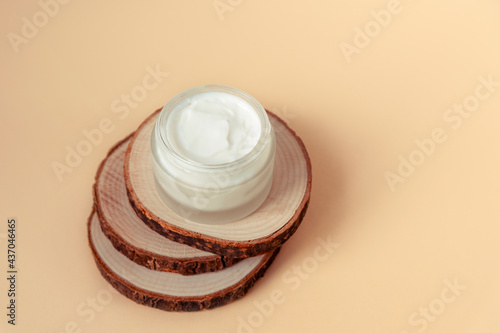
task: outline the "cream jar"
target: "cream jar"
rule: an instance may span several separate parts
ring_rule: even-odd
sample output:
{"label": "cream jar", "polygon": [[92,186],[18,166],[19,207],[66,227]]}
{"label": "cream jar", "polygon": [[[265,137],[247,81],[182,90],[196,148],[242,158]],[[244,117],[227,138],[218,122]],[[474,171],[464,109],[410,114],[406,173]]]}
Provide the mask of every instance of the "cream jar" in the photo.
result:
{"label": "cream jar", "polygon": [[250,214],[262,204],[268,195],[271,188],[276,145],[274,132],[265,110],[254,98],[242,91],[231,87],[215,85],[206,85],[187,90],[179,94],[169,101],[162,110],[156,122],[151,138],[154,177],[157,191],[163,202],[176,213],[192,221],[210,224],[221,224],[237,220]]}

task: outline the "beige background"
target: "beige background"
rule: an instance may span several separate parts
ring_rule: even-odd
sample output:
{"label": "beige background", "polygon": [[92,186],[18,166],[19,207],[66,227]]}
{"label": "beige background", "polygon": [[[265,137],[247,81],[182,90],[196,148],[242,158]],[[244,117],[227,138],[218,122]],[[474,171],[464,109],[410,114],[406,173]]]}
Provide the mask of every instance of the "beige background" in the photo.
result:
{"label": "beige background", "polygon": [[[1,56],[0,103],[1,194],[0,259],[1,277],[6,270],[7,218],[18,218],[18,314],[16,328],[6,324],[7,280],[0,279],[1,332],[338,332],[409,333],[420,332],[491,333],[500,331],[499,199],[500,87],[478,88],[482,100],[476,110],[460,119],[446,111],[456,103],[473,102],[480,77],[500,82],[500,2],[492,0],[396,1],[310,1],[286,0],[258,1],[220,0],[226,11],[218,14],[213,1],[73,1],[50,8],[54,14],[45,21],[40,3],[33,0],[23,2],[3,1],[0,7]],[[91,187],[97,166],[112,145],[135,129],[144,118],[184,89],[208,83],[230,85],[246,91],[287,120],[307,144],[313,163],[313,194],[309,211],[301,227],[283,248],[274,265],[245,298],[221,308],[197,313],[169,313],[137,305],[117,293],[110,298],[107,284],[97,271],[87,244],[85,222],[91,208]],[[65,163],[66,147],[76,149],[85,132],[96,128],[107,117],[113,129],[59,181],[52,163]],[[123,94],[138,93],[148,68],[170,73],[129,112],[115,112],[111,104]],[[401,156],[422,162],[408,177],[390,187],[385,172],[397,173]],[[420,161],[415,141],[429,139],[436,128],[447,139],[435,146],[433,154]],[[22,36],[23,18],[41,25],[19,44],[11,43],[13,33]],[[272,291],[283,293],[284,301],[262,314],[256,304],[268,304]],[[382,28],[370,13],[389,7],[395,12]],[[339,247],[327,255],[314,256],[320,240],[333,242]],[[372,29],[369,43],[354,32],[365,27]],[[358,50],[347,58],[341,49],[349,44]],[[467,287],[463,290],[449,290],[449,283]],[[432,307],[427,319],[418,313]],[[95,309],[86,303],[98,299]]]}

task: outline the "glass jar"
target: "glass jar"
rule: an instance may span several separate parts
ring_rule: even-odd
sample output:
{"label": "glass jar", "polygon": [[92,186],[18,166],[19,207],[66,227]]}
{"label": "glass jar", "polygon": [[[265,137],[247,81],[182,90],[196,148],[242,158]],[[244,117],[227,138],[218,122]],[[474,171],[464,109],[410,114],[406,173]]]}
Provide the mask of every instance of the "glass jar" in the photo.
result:
{"label": "glass jar", "polygon": [[253,97],[242,91],[231,87],[216,85],[207,85],[189,89],[172,98],[163,108],[156,122],[151,138],[154,177],[157,191],[163,202],[176,213],[191,221],[210,224],[221,224],[237,220],[251,214],[264,202],[271,189],[276,144],[274,131],[265,110]]}

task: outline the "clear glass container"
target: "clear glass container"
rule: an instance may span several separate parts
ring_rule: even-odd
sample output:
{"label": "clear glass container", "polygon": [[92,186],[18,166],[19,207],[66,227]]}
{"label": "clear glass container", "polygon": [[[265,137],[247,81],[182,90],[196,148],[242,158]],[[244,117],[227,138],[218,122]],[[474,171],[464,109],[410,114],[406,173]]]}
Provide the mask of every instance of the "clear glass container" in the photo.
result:
{"label": "clear glass container", "polygon": [[[207,85],[189,89],[179,94],[169,101],[162,110],[156,122],[151,138],[155,184],[160,198],[175,212],[185,218],[195,222],[211,224],[221,224],[237,220],[250,214],[262,204],[268,195],[271,188],[276,145],[274,131],[265,110],[253,97],[242,91],[231,87],[215,85]],[[260,128],[258,139],[253,138],[255,142],[249,151],[229,162],[217,163],[210,163],[188,156],[178,148],[172,138],[179,119],[172,114],[179,115],[201,95],[206,93],[218,93],[217,97],[229,94],[232,101],[238,100],[238,104],[256,114]],[[245,129],[234,126],[229,131],[244,131]],[[224,105],[224,97],[220,102]],[[230,112],[238,112],[237,108]]]}

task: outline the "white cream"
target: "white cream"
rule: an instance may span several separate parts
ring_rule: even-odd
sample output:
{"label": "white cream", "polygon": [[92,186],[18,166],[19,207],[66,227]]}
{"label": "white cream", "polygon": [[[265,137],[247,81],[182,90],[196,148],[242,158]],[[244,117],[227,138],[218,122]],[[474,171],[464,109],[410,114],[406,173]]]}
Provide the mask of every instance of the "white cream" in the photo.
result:
{"label": "white cream", "polygon": [[187,159],[200,163],[210,165],[227,163],[232,162],[248,154],[257,143],[261,132],[261,126],[259,118],[252,106],[239,97],[223,92],[206,92],[192,96],[176,106],[172,111],[167,122],[167,135],[174,151]]}
{"label": "white cream", "polygon": [[262,106],[248,94],[233,88],[222,86],[203,86],[190,89],[174,97],[163,109],[159,116],[152,134],[151,143],[153,158],[153,166],[156,188],[159,196],[173,211],[190,220],[205,223],[226,223],[243,217],[254,211],[266,198],[271,189],[275,149],[275,135],[266,113]]}

